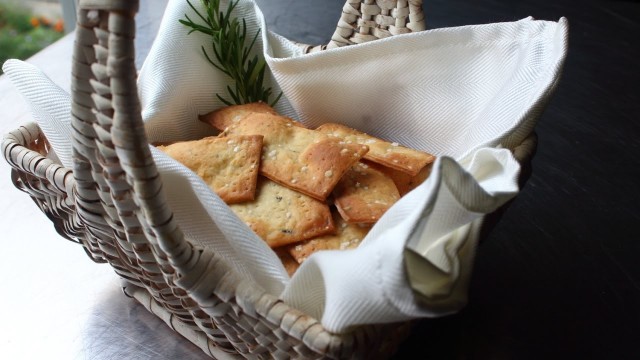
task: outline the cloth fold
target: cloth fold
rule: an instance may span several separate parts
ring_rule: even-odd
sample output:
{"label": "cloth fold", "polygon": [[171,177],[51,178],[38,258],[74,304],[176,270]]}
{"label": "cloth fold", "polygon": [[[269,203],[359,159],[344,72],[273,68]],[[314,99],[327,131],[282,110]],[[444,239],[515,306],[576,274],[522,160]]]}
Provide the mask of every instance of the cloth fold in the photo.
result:
{"label": "cloth fold", "polygon": [[[270,70],[266,84],[284,95],[275,109],[313,128],[325,122],[339,122],[377,136],[439,156],[429,179],[404,197],[381,218],[357,249],[319,252],[309,257],[290,280],[278,258],[195,174],[157,150],[153,152],[170,205],[190,242],[216,250],[244,277],[252,278],[269,292],[317,319],[330,331],[343,332],[361,324],[393,322],[449,314],[464,306],[482,219],[518,194],[517,179],[521,168],[509,150],[522,142],[532,131],[560,76],[567,49],[567,19],[555,22],[524,19],[520,21],[429,30],[311,54],[302,54],[298,45],[269,31],[259,8],[252,0],[240,0],[234,14],[246,19],[248,34],[262,31],[254,50],[265,58]],[[159,142],[196,139],[213,133],[197,116],[223,106],[214,95],[224,94],[231,80],[210,65],[200,51],[210,43],[203,34],[191,33],[177,21],[186,15],[197,18],[184,0],[170,0],[156,39],[139,74],[138,83],[145,124],[150,141]],[[31,105],[35,117],[64,165],[70,167],[68,96],[30,65],[10,60],[3,68]]]}

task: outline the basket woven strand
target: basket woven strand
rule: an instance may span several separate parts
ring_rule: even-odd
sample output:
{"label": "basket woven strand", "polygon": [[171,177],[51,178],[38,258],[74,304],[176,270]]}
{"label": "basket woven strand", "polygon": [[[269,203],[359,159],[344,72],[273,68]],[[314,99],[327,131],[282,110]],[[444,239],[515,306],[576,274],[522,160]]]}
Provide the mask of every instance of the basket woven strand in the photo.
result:
{"label": "basket woven strand", "polygon": [[[317,320],[289,306],[266,292],[256,283],[240,278],[222,258],[210,250],[194,246],[186,241],[164,198],[160,178],[149,150],[137,94],[133,41],[135,34],[134,16],[137,11],[137,1],[81,0],[79,6],[72,74],[73,169],[64,168],[50,159],[55,157],[36,123],[26,124],[5,137],[2,144],[3,155],[11,166],[14,186],[28,194],[51,220],[57,230],[64,238],[80,243],[93,261],[109,263],[116,273],[128,281],[124,292],[137,300],[171,327],[213,357],[216,350],[251,358],[383,358],[390,356],[410,331],[412,323],[361,326],[346,334],[334,334],[325,330]],[[387,34],[377,30],[364,30],[364,25],[370,25],[372,0],[362,2],[362,14],[355,12],[356,37],[342,44],[373,40]],[[513,151],[523,166],[529,163],[536,147],[535,133]],[[408,14],[410,22],[406,22],[407,12],[391,10],[374,17],[389,26],[388,12],[403,17],[395,26],[415,24],[419,30],[421,14]],[[418,11],[419,1],[377,1],[378,5],[409,4],[409,8]],[[345,8],[357,9],[353,2],[347,2]],[[344,13],[336,32],[345,22]],[[377,36],[365,37],[367,31]]]}
{"label": "basket woven strand", "polygon": [[342,13],[329,43],[324,45],[318,45],[314,46],[301,44],[304,53],[310,53],[328,49],[367,42],[406,33],[421,31],[426,29],[425,17],[422,8],[423,0],[347,0],[342,9]]}

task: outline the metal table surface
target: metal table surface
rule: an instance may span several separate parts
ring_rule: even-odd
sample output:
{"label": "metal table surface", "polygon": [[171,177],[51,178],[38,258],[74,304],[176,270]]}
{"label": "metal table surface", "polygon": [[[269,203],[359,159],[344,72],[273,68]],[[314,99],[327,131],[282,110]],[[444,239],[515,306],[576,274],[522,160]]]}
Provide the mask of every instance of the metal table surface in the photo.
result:
{"label": "metal table surface", "polygon": [[[602,0],[540,2],[531,0],[425,0],[424,7],[429,28],[518,20],[527,16],[554,21],[565,15],[571,24],[569,53],[560,86],[538,124],[539,146],[533,162],[533,175],[492,233],[479,247],[467,307],[455,315],[423,321],[402,346],[395,358],[474,359],[538,359],[542,358],[617,359],[640,359],[640,266],[640,237],[636,228],[640,221],[640,191],[637,186],[640,173],[640,72],[637,65],[640,54],[640,1]],[[0,161],[0,242],[0,281],[4,288],[0,300],[0,359],[208,359],[196,346],[174,334],[165,324],[120,291],[120,281],[108,266],[93,264],[78,246],[62,239],[27,196],[12,188],[7,164]],[[337,21],[343,0],[311,1],[259,0],[271,30],[299,42],[319,44],[327,42]],[[63,88],[68,89],[73,33],[30,59]],[[0,130],[3,134],[30,120],[29,109],[5,76],[0,78]],[[166,1],[142,1],[138,47],[141,62],[152,40]]]}

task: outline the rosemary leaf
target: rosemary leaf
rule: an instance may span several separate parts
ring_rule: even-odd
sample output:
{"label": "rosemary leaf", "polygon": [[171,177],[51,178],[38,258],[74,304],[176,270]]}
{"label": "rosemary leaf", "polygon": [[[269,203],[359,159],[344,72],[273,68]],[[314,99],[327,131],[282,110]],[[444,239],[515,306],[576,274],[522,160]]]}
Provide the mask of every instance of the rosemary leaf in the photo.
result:
{"label": "rosemary leaf", "polygon": [[202,51],[207,61],[232,79],[235,84],[235,91],[231,86],[227,86],[227,90],[232,102],[217,94],[217,98],[227,105],[248,103],[261,101],[274,106],[283,94],[281,92],[273,102],[268,101],[272,94],[272,88],[264,88],[265,71],[267,67],[264,59],[256,55],[251,58],[250,54],[259,36],[260,30],[254,34],[248,45],[247,27],[245,19],[239,20],[231,16],[239,0],[231,0],[228,6],[223,12],[220,8],[220,0],[200,0],[205,9],[204,15],[188,0],[188,4],[203,23],[196,22],[185,14],[185,19],[179,19],[180,23],[190,28],[188,34],[199,32],[209,35],[211,39],[211,50],[207,51],[203,45]]}

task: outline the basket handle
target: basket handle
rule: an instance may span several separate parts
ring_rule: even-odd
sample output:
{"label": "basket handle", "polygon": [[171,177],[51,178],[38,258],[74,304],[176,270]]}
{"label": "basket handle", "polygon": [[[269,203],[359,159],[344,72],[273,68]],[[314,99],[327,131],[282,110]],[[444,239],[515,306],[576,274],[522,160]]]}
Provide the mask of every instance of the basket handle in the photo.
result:
{"label": "basket handle", "polygon": [[75,180],[76,207],[78,214],[88,229],[87,234],[98,242],[107,259],[119,273],[135,284],[146,287],[156,298],[168,303],[181,301],[175,294],[192,291],[177,285],[181,278],[188,279],[190,272],[212,262],[214,253],[196,250],[185,239],[168,206],[162,188],[162,183],[150,151],[141,114],[136,81],[137,75],[134,59],[135,14],[138,9],[138,1],[122,0],[81,0],[79,4],[72,74],[73,173]]}
{"label": "basket handle", "polygon": [[406,33],[422,31],[426,29],[425,16],[422,8],[423,0],[346,0],[338,23],[329,43],[324,45],[317,45],[297,44],[302,48],[304,53],[310,53],[343,46],[362,43]]}

